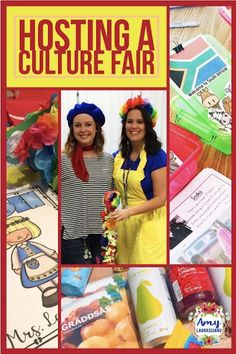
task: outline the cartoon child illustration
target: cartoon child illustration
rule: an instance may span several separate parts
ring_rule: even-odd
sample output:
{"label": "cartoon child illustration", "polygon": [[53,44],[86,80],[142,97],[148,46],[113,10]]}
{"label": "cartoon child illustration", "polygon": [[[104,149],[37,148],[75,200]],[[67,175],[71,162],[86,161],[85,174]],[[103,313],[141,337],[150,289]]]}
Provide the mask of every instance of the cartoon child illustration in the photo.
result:
{"label": "cartoon child illustration", "polygon": [[26,217],[18,216],[12,216],[7,219],[7,249],[14,247],[11,255],[12,269],[15,273],[20,275],[21,282],[24,288],[29,288],[38,287],[42,293],[42,303],[44,307],[51,307],[57,305],[58,301],[57,290],[58,277],[57,253],[41,244],[31,241],[31,239],[38,237],[41,233],[40,228]]}

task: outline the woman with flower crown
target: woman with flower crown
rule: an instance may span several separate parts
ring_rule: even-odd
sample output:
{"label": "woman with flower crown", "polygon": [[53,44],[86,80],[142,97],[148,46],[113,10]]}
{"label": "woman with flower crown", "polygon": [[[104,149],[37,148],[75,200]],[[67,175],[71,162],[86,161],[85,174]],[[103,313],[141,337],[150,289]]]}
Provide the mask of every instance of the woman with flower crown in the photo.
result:
{"label": "woman with flower crown", "polygon": [[161,144],[157,137],[154,127],[157,119],[157,112],[147,100],[139,96],[134,98],[128,99],[121,109],[120,115],[122,119],[122,128],[120,146],[119,152],[115,155],[114,170],[113,175],[116,187],[121,196],[123,209],[114,211],[111,216],[118,221],[118,243],[117,248],[118,252],[117,263],[122,264],[166,264],[166,154],[161,148]]}

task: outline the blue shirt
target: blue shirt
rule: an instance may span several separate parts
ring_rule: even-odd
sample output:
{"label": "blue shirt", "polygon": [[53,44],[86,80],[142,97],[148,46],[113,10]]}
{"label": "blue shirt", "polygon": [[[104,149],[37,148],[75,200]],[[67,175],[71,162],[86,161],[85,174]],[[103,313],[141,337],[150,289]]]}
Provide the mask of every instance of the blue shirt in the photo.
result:
{"label": "blue shirt", "polygon": [[[141,182],[141,186],[145,195],[147,199],[148,200],[152,198],[153,198],[153,188],[151,176],[151,173],[156,170],[167,166],[167,159],[166,154],[164,150],[160,149],[158,152],[153,155],[147,155],[147,162],[144,168],[144,173],[145,177],[144,178]],[[133,161],[129,158],[127,158],[124,162],[122,166],[122,169],[126,169],[137,170],[137,168],[140,162],[140,158],[139,157],[134,161]],[[114,158],[119,152],[119,150],[113,154]]]}

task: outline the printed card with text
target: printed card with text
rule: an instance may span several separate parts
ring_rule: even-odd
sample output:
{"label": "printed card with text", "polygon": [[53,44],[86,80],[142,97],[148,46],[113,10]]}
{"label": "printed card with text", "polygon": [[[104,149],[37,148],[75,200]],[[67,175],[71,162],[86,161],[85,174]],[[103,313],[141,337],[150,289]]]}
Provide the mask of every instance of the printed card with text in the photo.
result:
{"label": "printed card with text", "polygon": [[212,169],[205,169],[195,177],[186,188],[183,189],[170,203],[170,263],[191,263],[195,264],[199,263],[216,264],[231,264],[232,245],[231,224],[231,180],[216,171]]}

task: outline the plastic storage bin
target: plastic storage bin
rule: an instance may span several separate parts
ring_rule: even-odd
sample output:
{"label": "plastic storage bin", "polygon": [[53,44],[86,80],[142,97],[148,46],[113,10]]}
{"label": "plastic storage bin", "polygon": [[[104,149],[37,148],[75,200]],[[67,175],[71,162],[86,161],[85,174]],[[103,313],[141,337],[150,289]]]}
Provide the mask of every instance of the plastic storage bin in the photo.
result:
{"label": "plastic storage bin", "polygon": [[170,81],[171,85],[176,92],[177,96],[171,103],[171,109],[175,114],[174,123],[196,134],[206,143],[211,145],[225,154],[231,154],[232,114],[231,69],[231,57],[229,52],[217,41],[213,37],[206,35],[201,35],[183,44],[184,50],[178,53],[172,52],[170,58]]}
{"label": "plastic storage bin", "polygon": [[183,162],[170,176],[170,187],[169,191],[170,195],[170,200],[184,188],[193,178],[197,173],[197,160],[202,149],[202,144],[197,136],[174,124],[170,123],[170,131],[169,144],[170,150]]}
{"label": "plastic storage bin", "polygon": [[215,121],[210,121],[205,117],[201,116],[200,119],[198,114],[183,100],[177,96],[171,100],[171,109],[175,114],[174,123],[190,131],[192,131],[200,137],[203,142],[212,146],[227,155],[231,153],[231,145],[232,141],[231,136],[228,132],[220,129]]}

